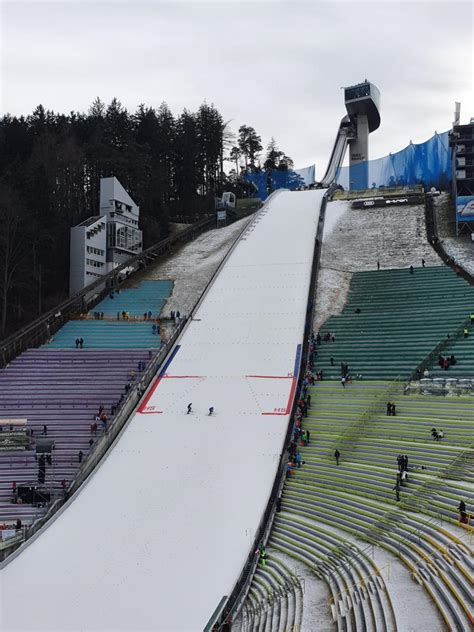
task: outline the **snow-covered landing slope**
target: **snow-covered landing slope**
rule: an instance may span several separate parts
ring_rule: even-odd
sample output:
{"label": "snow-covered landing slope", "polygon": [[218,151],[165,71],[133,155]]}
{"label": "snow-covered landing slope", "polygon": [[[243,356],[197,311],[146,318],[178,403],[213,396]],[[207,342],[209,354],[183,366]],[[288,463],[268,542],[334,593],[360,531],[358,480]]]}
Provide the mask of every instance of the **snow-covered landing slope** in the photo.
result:
{"label": "snow-covered landing slope", "polygon": [[[65,631],[76,630],[141,631],[201,631],[222,596],[230,593],[248,554],[272,486],[285,433],[295,381],[295,365],[303,333],[313,251],[323,191],[277,193],[258,215],[237,245],[179,341],[179,345],[161,378],[154,382],[140,408],[122,434],[111,453],[63,512],[0,572],[0,629],[4,632],[23,630]],[[215,406],[215,415],[207,416],[209,406]],[[194,412],[185,414],[190,401]]]}
{"label": "snow-covered landing slope", "polygon": [[183,245],[176,254],[166,260],[150,264],[145,271],[141,273],[141,279],[169,279],[174,281],[173,291],[163,308],[162,315],[169,316],[170,312],[179,310],[183,315],[189,313],[234,241],[250,219],[250,217],[246,217],[228,226],[213,230],[207,231],[192,241]]}
{"label": "snow-covered landing slope", "polygon": [[314,328],[315,332],[332,315],[341,313],[348,293],[352,273],[361,271],[377,269],[378,260],[382,269],[397,268],[407,268],[411,265],[421,267],[421,260],[425,259],[427,266],[444,265],[427,241],[423,206],[402,206],[394,208],[350,209],[351,201],[334,201],[327,204],[316,305]]}

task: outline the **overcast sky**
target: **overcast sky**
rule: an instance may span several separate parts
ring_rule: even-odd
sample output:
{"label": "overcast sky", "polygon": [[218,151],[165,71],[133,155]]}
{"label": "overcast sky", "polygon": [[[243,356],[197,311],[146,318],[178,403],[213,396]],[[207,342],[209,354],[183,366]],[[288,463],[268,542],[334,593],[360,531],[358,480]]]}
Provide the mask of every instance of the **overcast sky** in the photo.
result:
{"label": "overcast sky", "polygon": [[273,135],[281,149],[293,158],[298,168],[316,162],[318,176],[324,171],[344,108],[341,86],[351,85],[367,78],[378,86],[382,94],[381,127],[371,136],[370,155],[373,159],[405,147],[409,141],[422,142],[435,132],[449,129],[453,119],[454,101],[462,101],[462,122],[474,115],[473,76],[473,10],[471,2],[329,2],[220,0],[213,2],[110,1],[0,2],[1,73],[0,100],[1,113],[28,114],[39,103],[58,112],[86,111],[96,95],[108,103],[115,95],[132,112],[140,102],[155,107],[165,100],[176,115],[185,107],[194,111],[204,100],[215,105],[236,132],[241,123],[254,126],[266,144]]}

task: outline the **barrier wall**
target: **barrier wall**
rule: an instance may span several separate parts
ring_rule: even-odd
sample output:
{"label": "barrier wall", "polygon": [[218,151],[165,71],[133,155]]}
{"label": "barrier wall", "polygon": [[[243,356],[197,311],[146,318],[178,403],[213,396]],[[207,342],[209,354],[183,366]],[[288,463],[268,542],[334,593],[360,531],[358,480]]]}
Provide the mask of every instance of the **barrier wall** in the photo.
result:
{"label": "barrier wall", "polygon": [[[429,188],[434,187],[445,190],[449,188],[452,178],[451,148],[449,146],[448,131],[435,135],[424,143],[418,144],[412,143],[402,150],[379,159],[364,162],[352,167],[352,184],[362,181],[368,168],[368,182],[370,188],[400,186],[416,184],[421,184]],[[348,191],[351,187],[349,167],[343,167],[338,170],[336,181]]]}

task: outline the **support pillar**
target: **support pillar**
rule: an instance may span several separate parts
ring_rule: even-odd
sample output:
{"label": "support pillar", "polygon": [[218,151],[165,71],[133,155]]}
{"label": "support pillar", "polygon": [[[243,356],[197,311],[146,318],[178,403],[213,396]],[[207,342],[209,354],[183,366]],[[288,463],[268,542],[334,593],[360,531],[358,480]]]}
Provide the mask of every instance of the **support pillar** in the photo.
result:
{"label": "support pillar", "polygon": [[368,180],[368,145],[369,127],[367,114],[357,114],[357,133],[356,138],[349,141],[350,166],[349,173],[350,190],[354,190],[367,189],[369,185]]}

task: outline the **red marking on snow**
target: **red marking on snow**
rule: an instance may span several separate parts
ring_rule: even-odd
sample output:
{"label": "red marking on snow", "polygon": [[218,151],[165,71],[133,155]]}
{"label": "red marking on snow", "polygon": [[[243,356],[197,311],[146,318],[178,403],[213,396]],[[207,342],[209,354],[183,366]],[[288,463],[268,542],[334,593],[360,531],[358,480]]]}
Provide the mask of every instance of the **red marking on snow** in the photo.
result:
{"label": "red marking on snow", "polygon": [[194,375],[169,375],[165,374],[163,377],[163,378],[172,379],[186,379],[188,378],[193,379],[200,378],[204,378],[204,376]]}
{"label": "red marking on snow", "polygon": [[286,408],[275,408],[273,412],[265,412],[261,415],[272,415],[276,416],[280,415],[289,415],[291,411],[292,403],[294,396],[297,384],[297,380],[293,376],[292,383],[287,403]]}
{"label": "red marking on snow", "polygon": [[244,377],[248,378],[252,378],[271,379],[293,379],[293,375],[291,374],[292,375],[283,376],[263,375],[247,375]]}
{"label": "red marking on snow", "polygon": [[158,377],[155,382],[150,389],[148,393],[141,404],[140,405],[138,409],[138,412],[142,414],[148,412],[150,411],[145,411],[145,408],[147,408],[147,405],[152,396],[157,388],[162,378],[163,377]]}
{"label": "red marking on snow", "polygon": [[147,405],[151,398],[154,394],[158,387],[162,379],[181,379],[185,378],[194,379],[202,379],[204,376],[196,376],[188,375],[180,376],[168,375],[166,374],[158,377],[155,382],[150,389],[145,398],[138,408],[138,412],[141,414],[161,414],[165,411],[152,410],[150,409],[154,407],[148,407]]}

